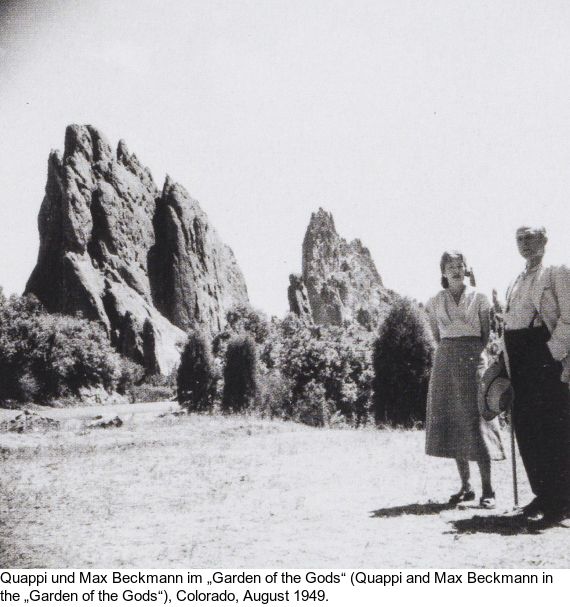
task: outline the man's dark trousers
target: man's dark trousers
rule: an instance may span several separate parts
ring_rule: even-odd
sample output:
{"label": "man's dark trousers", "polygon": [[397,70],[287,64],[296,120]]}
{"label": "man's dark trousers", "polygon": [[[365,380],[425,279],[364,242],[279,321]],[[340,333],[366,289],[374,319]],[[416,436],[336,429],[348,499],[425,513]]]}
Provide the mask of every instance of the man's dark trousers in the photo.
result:
{"label": "man's dark trousers", "polygon": [[561,364],[553,359],[547,345],[550,335],[546,326],[504,332],[505,340],[515,397],[514,408],[514,426],[520,452],[532,490],[545,510],[567,510],[570,506],[570,392],[568,384],[560,380]]}

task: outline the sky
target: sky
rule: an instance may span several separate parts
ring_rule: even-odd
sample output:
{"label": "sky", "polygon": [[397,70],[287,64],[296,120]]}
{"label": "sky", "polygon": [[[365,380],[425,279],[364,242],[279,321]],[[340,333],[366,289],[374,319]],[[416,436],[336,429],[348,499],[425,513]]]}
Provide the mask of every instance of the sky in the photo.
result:
{"label": "sky", "polygon": [[36,260],[38,247],[37,216],[44,193],[49,151],[63,148],[65,126],[72,123],[91,124],[103,132],[114,147],[121,138],[149,169],[160,188],[167,173],[199,201],[221,237],[233,250],[246,280],[252,304],[270,314],[286,313],[288,274],[301,271],[301,243],[312,212],[321,207],[333,213],[338,233],[347,239],[360,238],[369,249],[386,286],[423,302],[439,290],[439,260],[444,249],[464,250],[482,291],[504,290],[524,264],[516,250],[514,232],[521,223],[545,224],[549,237],[547,259],[555,263],[570,262],[570,4],[564,1],[358,0],[18,0],[0,0],[0,285],[9,293],[22,291]]}

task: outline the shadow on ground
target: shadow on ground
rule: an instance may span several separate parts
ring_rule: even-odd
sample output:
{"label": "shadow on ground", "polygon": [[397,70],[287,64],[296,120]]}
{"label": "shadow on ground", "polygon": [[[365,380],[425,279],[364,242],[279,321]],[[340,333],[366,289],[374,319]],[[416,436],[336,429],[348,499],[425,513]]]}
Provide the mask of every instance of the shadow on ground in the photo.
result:
{"label": "shadow on ground", "polygon": [[441,513],[443,511],[455,508],[455,506],[448,503],[439,503],[430,502],[422,504],[418,503],[379,509],[372,512],[371,515],[372,518],[385,518],[396,517],[404,515],[433,515]]}
{"label": "shadow on ground", "polygon": [[[460,534],[470,534],[481,533],[508,536],[524,534],[529,535],[535,535],[558,525],[555,523],[539,521],[530,521],[519,514],[513,513],[497,515],[492,514],[484,515],[476,515],[469,518],[464,518],[448,521],[454,529],[447,533]],[[371,512],[371,518],[391,518],[406,515],[415,515],[419,516],[430,515],[435,515],[445,511],[455,510],[457,506],[446,503],[427,502],[403,505],[379,509]]]}
{"label": "shadow on ground", "polygon": [[450,522],[454,529],[452,533],[467,534],[481,533],[502,535],[537,534],[549,528],[556,526],[556,524],[540,521],[530,521],[521,515],[511,514],[502,515],[474,516],[471,518],[455,520]]}

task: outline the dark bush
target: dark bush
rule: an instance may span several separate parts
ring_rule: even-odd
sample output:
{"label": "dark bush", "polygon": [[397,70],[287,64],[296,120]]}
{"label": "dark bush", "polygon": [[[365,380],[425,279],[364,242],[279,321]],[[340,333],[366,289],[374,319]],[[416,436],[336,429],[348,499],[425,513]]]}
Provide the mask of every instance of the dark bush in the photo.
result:
{"label": "dark bush", "polygon": [[190,333],[182,354],[177,374],[177,397],[179,404],[189,411],[205,412],[210,409],[212,402],[213,372],[209,345],[204,336],[198,330]]}
{"label": "dark bush", "polygon": [[427,392],[433,352],[433,343],[425,319],[416,304],[405,298],[401,298],[394,304],[379,331],[379,335],[374,344],[373,363],[374,372],[373,387],[374,413],[377,424],[385,424],[410,426],[419,421],[425,421]]}
{"label": "dark bush", "polygon": [[[129,359],[124,358],[119,378],[118,379],[116,387],[117,392],[122,395],[130,394],[143,380],[144,374],[144,370],[142,366]],[[130,395],[131,402],[139,402],[132,399]]]}
{"label": "dark bush", "polygon": [[213,354],[222,366],[225,364],[226,350],[230,341],[235,337],[246,335],[250,336],[255,343],[258,354],[258,361],[264,368],[263,370],[271,368],[275,363],[272,353],[272,345],[270,337],[271,324],[267,319],[264,314],[245,304],[233,306],[226,314],[226,323],[222,331],[216,334],[213,339],[212,346]]}
{"label": "dark bush", "polygon": [[[291,396],[288,401],[289,409],[285,411],[285,416],[294,419],[302,419],[306,423],[319,419],[318,415],[300,415],[300,408],[316,411],[325,410],[331,415],[339,414],[350,424],[357,426],[366,422],[369,414],[371,385],[370,334],[357,328],[324,327],[309,327],[288,316],[282,324],[282,339],[280,367],[281,372],[291,383]],[[308,389],[307,385],[322,387],[324,395],[321,399],[320,391]],[[312,392],[314,403],[310,404]],[[326,407],[320,406],[326,400]]]}
{"label": "dark bush", "polygon": [[290,402],[291,392],[291,382],[281,374],[278,369],[273,369],[258,377],[258,387],[260,407],[259,411],[261,415],[273,418],[280,418],[285,419],[289,417],[285,413],[291,410]]}
{"label": "dark bush", "polygon": [[254,340],[258,344],[263,342],[267,339],[269,331],[268,322],[264,314],[245,304],[239,304],[231,308],[226,314],[227,328],[234,334],[249,334]]}
{"label": "dark bush", "polygon": [[334,411],[334,406],[326,395],[326,391],[323,385],[311,379],[300,391],[295,402],[294,413],[294,420],[303,423],[307,425],[319,427],[328,425]]}
{"label": "dark bush", "polygon": [[78,395],[80,389],[101,386],[110,391],[116,389],[122,373],[124,360],[113,349],[101,324],[76,317],[45,313],[35,296],[13,297],[7,299],[1,294],[0,299],[0,400],[38,400],[43,401],[64,396]]}
{"label": "dark bush", "polygon": [[233,338],[227,345],[224,373],[224,386],[222,400],[222,409],[226,412],[240,412],[251,408],[256,404],[257,396],[257,359],[255,341],[249,336],[239,336]]}

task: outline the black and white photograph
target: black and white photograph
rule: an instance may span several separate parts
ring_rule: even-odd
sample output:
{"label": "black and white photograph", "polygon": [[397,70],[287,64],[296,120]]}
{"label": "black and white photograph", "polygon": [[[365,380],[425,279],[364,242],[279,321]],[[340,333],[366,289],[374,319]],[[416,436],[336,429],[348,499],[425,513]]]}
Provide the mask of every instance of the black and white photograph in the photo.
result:
{"label": "black and white photograph", "polygon": [[562,1],[513,0],[0,0],[0,569],[506,569],[545,570],[570,568],[570,4]]}

